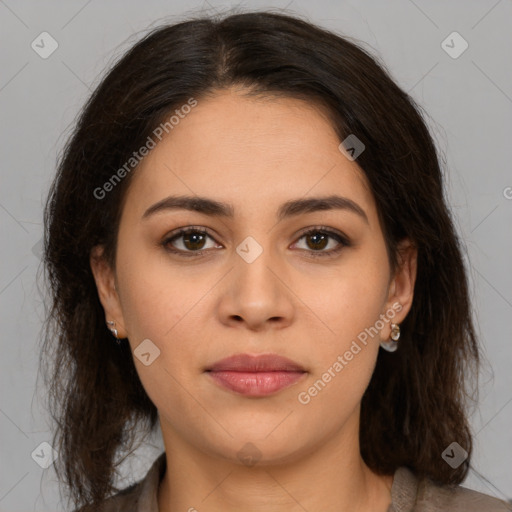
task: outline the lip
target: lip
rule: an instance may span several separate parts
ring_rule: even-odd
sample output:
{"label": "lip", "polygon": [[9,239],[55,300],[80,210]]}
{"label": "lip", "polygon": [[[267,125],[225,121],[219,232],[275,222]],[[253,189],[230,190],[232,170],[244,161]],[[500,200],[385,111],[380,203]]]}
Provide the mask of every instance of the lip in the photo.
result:
{"label": "lip", "polygon": [[238,354],[218,361],[204,371],[219,385],[224,388],[246,396],[257,397],[268,396],[289,387],[307,374],[306,370],[299,364],[287,358],[273,354],[252,355],[248,354]]}
{"label": "lip", "polygon": [[256,355],[244,354],[237,354],[218,361],[206,369],[206,371],[227,371],[250,372],[263,372],[280,371],[303,372],[306,371],[302,366],[292,360],[276,354],[260,354]]}

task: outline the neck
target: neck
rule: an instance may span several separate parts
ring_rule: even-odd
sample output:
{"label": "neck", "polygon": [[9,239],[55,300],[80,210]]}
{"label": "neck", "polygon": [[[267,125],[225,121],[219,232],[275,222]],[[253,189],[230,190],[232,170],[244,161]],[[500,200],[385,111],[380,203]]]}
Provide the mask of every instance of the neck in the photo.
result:
{"label": "neck", "polygon": [[369,469],[360,456],[357,429],[344,429],[334,434],[320,446],[313,446],[283,463],[274,461],[259,462],[252,466],[242,465],[239,461],[223,459],[209,455],[184,442],[161,420],[165,446],[167,467],[159,489],[158,500],[160,512],[196,511],[251,512],[265,512],[276,510],[281,512],[314,511],[387,512],[391,501],[392,476],[379,476]]}

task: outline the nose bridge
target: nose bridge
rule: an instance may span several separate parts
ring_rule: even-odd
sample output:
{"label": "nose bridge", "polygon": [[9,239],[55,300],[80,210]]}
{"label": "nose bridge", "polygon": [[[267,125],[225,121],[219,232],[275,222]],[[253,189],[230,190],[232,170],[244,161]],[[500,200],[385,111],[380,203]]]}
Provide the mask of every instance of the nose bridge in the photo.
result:
{"label": "nose bridge", "polygon": [[262,229],[258,234],[244,238],[235,248],[235,267],[231,273],[228,292],[223,296],[221,311],[225,321],[235,317],[254,327],[270,319],[278,319],[285,323],[291,319],[293,307],[289,291],[281,281],[284,277],[283,262],[279,262],[276,253],[271,246],[271,236]]}
{"label": "nose bridge", "polygon": [[278,265],[273,253],[268,236],[263,241],[261,233],[258,237],[262,243],[257,241],[255,237],[251,236],[247,236],[236,248],[236,252],[239,259],[236,265],[235,274],[235,286],[246,298],[250,298],[250,302],[257,303],[261,301],[275,300],[280,292],[280,286],[276,278],[276,270],[272,271],[273,267]]}
{"label": "nose bridge", "polygon": [[276,258],[276,251],[277,247],[273,245],[278,242],[275,238],[275,230],[272,229],[274,222],[273,218],[262,218],[261,210],[255,209],[250,212],[245,214],[243,218],[243,228],[236,234],[241,238],[235,247],[235,252],[239,259],[237,262],[237,271],[251,279],[257,276],[268,279],[269,267],[275,266],[279,264]]}

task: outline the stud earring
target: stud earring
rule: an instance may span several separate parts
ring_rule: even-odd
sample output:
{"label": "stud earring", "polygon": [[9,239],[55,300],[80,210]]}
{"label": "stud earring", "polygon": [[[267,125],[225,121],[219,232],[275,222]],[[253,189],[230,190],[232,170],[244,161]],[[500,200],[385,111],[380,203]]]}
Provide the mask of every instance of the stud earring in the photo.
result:
{"label": "stud earring", "polygon": [[120,344],[120,341],[118,336],[118,332],[116,328],[115,327],[116,324],[115,321],[107,321],[108,326],[109,324],[109,329],[115,338],[117,343]]}
{"label": "stud earring", "polygon": [[381,341],[380,346],[385,350],[389,352],[393,352],[397,350],[398,346],[398,340],[400,337],[400,328],[398,324],[391,323],[391,332],[389,341]]}

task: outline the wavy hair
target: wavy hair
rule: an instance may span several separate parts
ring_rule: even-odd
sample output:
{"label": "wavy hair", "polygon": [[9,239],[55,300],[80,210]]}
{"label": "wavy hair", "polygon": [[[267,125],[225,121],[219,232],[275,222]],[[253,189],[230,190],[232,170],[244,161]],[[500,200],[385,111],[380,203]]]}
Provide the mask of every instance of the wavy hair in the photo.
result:
{"label": "wavy hair", "polygon": [[[419,477],[427,477],[441,484],[461,484],[468,470],[473,444],[467,416],[468,375],[476,376],[480,354],[472,321],[467,278],[460,243],[445,197],[440,159],[418,104],[396,84],[379,60],[353,41],[292,15],[267,11],[199,17],[154,28],[128,50],[108,71],[84,106],[58,160],[58,168],[48,196],[45,212],[44,265],[52,301],[47,318],[42,353],[49,390],[49,409],[55,422],[54,447],[61,453],[54,466],[60,479],[64,480],[76,505],[96,505],[118,489],[114,484],[115,469],[132,451],[140,433],[155,431],[158,413],[138,379],[129,344],[116,345],[107,329],[88,258],[94,245],[103,244],[108,261],[114,268],[117,232],[125,194],[136,168],[114,187],[105,200],[96,198],[94,191],[108,181],[171,112],[193,97],[199,100],[220,90],[237,85],[254,95],[271,95],[302,99],[325,108],[341,141],[353,133],[367,146],[357,160],[373,192],[392,267],[396,269],[398,242],[408,236],[418,249],[418,266],[413,305],[403,324],[399,350],[392,354],[380,351],[373,376],[361,402],[360,451],[367,465],[378,474],[392,474],[400,466],[407,466]],[[441,460],[441,453],[454,439],[470,454],[456,470]]]}

